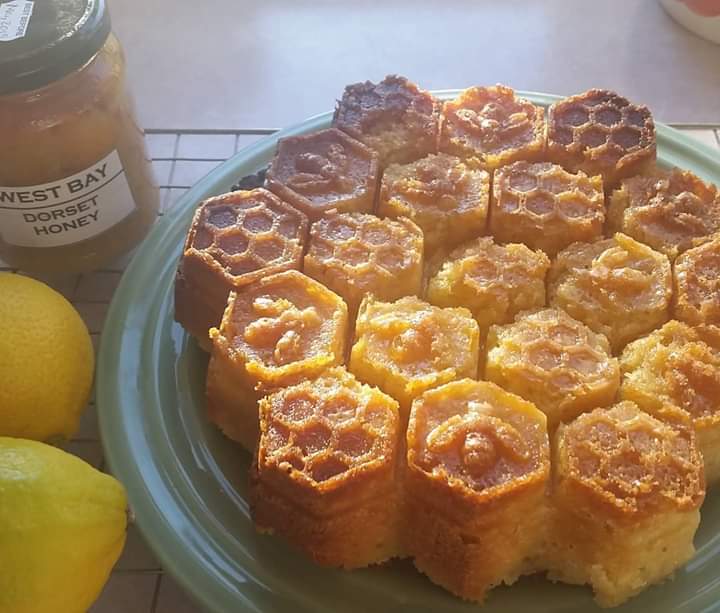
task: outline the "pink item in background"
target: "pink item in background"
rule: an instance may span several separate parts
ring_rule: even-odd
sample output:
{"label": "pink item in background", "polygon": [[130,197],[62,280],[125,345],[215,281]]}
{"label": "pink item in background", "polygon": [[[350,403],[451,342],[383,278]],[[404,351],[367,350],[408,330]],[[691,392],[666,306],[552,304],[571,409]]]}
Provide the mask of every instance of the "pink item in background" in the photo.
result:
{"label": "pink item in background", "polygon": [[658,0],[669,15],[677,22],[693,33],[709,41],[720,44],[720,0]]}
{"label": "pink item in background", "polygon": [[686,5],[695,13],[702,16],[709,17],[720,16],[720,0],[680,0]]}

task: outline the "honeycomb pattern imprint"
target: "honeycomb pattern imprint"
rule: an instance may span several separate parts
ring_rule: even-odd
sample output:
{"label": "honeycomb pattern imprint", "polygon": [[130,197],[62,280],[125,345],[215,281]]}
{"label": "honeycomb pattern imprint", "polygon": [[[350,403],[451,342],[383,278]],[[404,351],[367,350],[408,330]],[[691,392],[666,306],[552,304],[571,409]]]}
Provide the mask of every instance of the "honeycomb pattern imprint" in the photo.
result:
{"label": "honeycomb pattern imprint", "polygon": [[673,267],[674,289],[674,300],[673,309],[675,317],[692,325],[707,324],[720,325],[720,238],[716,238],[687,251],[676,259]]}
{"label": "honeycomb pattern imprint", "polygon": [[396,469],[400,435],[397,402],[376,389],[361,384],[343,368],[332,368],[314,381],[305,381],[272,394],[260,401],[260,440],[251,474],[251,508],[255,522],[263,530],[280,532],[322,564],[352,568],[380,562],[399,553],[397,489]]}
{"label": "honeycomb pattern imprint", "polygon": [[715,186],[704,182],[691,172],[674,168],[669,171],[658,171],[647,176],[641,175],[623,180],[619,189],[613,192],[608,210],[608,225],[610,230],[622,232],[667,255],[672,261],[681,253],[692,247],[695,243],[720,231],[720,195]]}
{"label": "honeycomb pattern imprint", "polygon": [[613,402],[620,383],[620,372],[617,359],[611,357],[609,343],[603,335],[597,334],[559,309],[544,309],[535,312],[519,314],[514,323],[502,326],[492,326],[488,334],[485,378],[533,403],[548,416],[548,428],[551,432],[561,422],[570,421],[582,413]]}
{"label": "honeycomb pattern imprint", "polygon": [[429,93],[403,77],[395,75],[389,75],[376,84],[369,81],[348,85],[336,107],[332,124],[379,153],[381,169],[393,163],[404,164],[436,152],[439,126],[439,102]]}
{"label": "honeycomb pattern imprint", "polygon": [[614,353],[618,353],[627,343],[657,327],[669,319],[669,310],[672,291],[671,265],[667,257],[623,234],[617,233],[612,238],[591,243],[575,243],[559,253],[550,270],[548,278],[548,298],[551,306],[561,308],[596,332],[604,334],[608,339]]}
{"label": "honeycomb pattern imprint", "polygon": [[[282,478],[289,477],[296,486],[314,493],[327,492],[339,487],[349,487],[348,483],[356,479],[358,470],[371,471],[393,465],[399,429],[397,402],[377,389],[360,383],[342,368],[333,368],[314,381],[307,381],[281,390],[261,400],[262,445],[259,450],[259,469],[277,467]],[[328,510],[320,507],[320,512]]]}
{"label": "honeycomb pattern imprint", "polygon": [[452,251],[446,259],[433,262],[430,267],[431,276],[427,286],[427,298],[430,303],[444,307],[468,307],[479,325],[482,338],[486,333],[491,324],[511,322],[518,312],[544,306],[546,297],[545,286],[545,277],[551,262],[543,252],[534,252],[523,244],[496,245],[491,237],[481,237],[464,244]]}
{"label": "honeycomb pattern imprint", "polygon": [[405,297],[390,303],[377,301],[371,296],[365,299],[361,305],[356,323],[355,341],[350,356],[350,370],[360,380],[376,386],[399,401],[401,414],[406,424],[412,400],[427,389],[458,378],[476,376],[479,350],[479,330],[469,311],[463,308],[437,308],[415,297]]}
{"label": "honeycomb pattern imprint", "polygon": [[484,169],[492,170],[516,160],[534,160],[539,158],[545,150],[545,132],[544,109],[516,96],[513,89],[499,84],[494,86],[469,88],[461,92],[458,97],[443,104],[439,150],[464,158],[471,158]]}
{"label": "honeycomb pattern imprint", "polygon": [[308,225],[307,217],[267,191],[261,188],[250,191],[239,191],[211,198],[201,203],[194,216],[185,244],[179,266],[176,287],[176,320],[198,339],[204,348],[209,348],[208,331],[210,327],[219,325],[230,291],[244,286],[266,275],[301,266]]}
{"label": "honeycomb pattern imprint", "polygon": [[559,428],[555,437],[553,460],[554,475],[552,495],[555,512],[544,561],[551,579],[580,584],[589,583],[593,588],[596,600],[601,607],[616,606],[654,583],[662,581],[694,555],[693,538],[700,520],[699,508],[705,495],[702,461],[693,432],[681,411],[671,418],[669,410],[664,421],[642,412],[633,402],[624,401],[611,408],[596,409]]}
{"label": "honeycomb pattern imprint", "polygon": [[378,202],[378,212],[380,216],[393,218],[408,217],[422,229],[425,237],[425,249],[430,255],[442,247],[447,248],[484,232],[490,199],[490,175],[485,171],[473,168],[459,158],[445,154],[433,154],[410,164],[389,166],[383,175]]}
{"label": "honeycomb pattern imprint", "polygon": [[276,153],[266,174],[266,185],[272,191],[314,220],[329,210],[371,212],[373,208],[379,173],[377,154],[360,142],[335,129],[327,129],[310,134],[280,139]]}
{"label": "honeycomb pattern imprint", "polygon": [[247,449],[253,449],[257,441],[258,429],[257,401],[265,394],[278,387],[290,385],[304,378],[312,378],[328,368],[342,363],[344,359],[347,329],[347,307],[341,298],[314,280],[294,269],[266,277],[231,294],[220,328],[211,328],[212,349],[207,378],[207,407],[211,421],[219,425],[227,436],[242,443]]}
{"label": "honeycomb pattern imprint", "polygon": [[570,424],[563,425],[558,431],[557,460],[556,469],[563,488],[568,487],[579,488],[592,502],[623,516],[646,513],[663,509],[687,510],[699,507],[704,497],[704,483],[701,455],[695,444],[695,437],[681,415],[676,415],[676,422],[660,420],[644,412],[633,402],[623,401],[610,408],[600,408],[580,416]]}
{"label": "honeycomb pattern imprint", "polygon": [[627,346],[620,357],[623,380],[620,392],[621,398],[633,401],[645,411],[662,418],[669,407],[674,407],[687,412],[697,433],[698,443],[704,457],[706,481],[714,484],[720,477],[720,328],[713,326],[691,327],[681,322],[672,320],[646,337],[637,340]]}
{"label": "honeycomb pattern imprint", "polygon": [[581,172],[575,175],[567,172],[560,166],[546,162],[529,163],[522,161],[501,168],[494,174],[492,208],[490,219],[490,232],[498,242],[522,242],[534,249],[541,249],[551,256],[574,242],[591,242],[601,236],[605,217],[605,207],[602,180],[600,176],[590,177]]}
{"label": "honeycomb pattern imprint", "polygon": [[[407,433],[408,454],[404,528],[408,552],[413,556],[415,565],[435,582],[465,599],[481,602],[490,588],[502,582],[510,584],[521,574],[534,570],[527,560],[537,557],[547,516],[545,491],[550,472],[548,439],[544,415],[529,403],[491,383],[464,379],[429,390],[414,401]],[[514,544],[509,552],[506,546],[509,540]]]}
{"label": "honeycomb pattern imprint", "polygon": [[592,89],[583,93],[565,98],[552,104],[548,111],[547,140],[548,159],[574,172],[581,170],[591,176],[602,175],[606,187],[614,187],[620,179],[638,174],[652,166],[656,158],[655,127],[651,112],[646,106],[632,104],[626,98],[607,90]]}
{"label": "honeycomb pattern imprint", "polygon": [[341,296],[347,302],[350,314],[355,315],[365,295],[369,293],[382,300],[393,300],[408,295],[418,295],[421,290],[423,267],[423,233],[413,222],[403,217],[396,221],[380,219],[372,215],[356,213],[339,214],[332,213],[313,224],[310,232],[309,247],[304,262],[305,273],[321,282]]}

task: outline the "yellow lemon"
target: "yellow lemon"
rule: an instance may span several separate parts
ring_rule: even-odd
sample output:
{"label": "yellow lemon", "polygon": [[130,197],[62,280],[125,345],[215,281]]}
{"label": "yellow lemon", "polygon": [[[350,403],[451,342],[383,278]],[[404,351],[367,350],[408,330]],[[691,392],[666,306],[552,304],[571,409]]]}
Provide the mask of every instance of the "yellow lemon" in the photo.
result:
{"label": "yellow lemon", "polygon": [[96,470],[80,459],[52,446],[29,440],[0,437],[0,613],[84,613],[97,598],[124,546],[127,523],[127,501],[124,487],[113,478]]}
{"label": "yellow lemon", "polygon": [[77,312],[63,296],[43,283],[18,274],[0,273],[0,397],[0,435],[45,440],[54,437],[69,437],[76,431],[80,415],[87,402],[91,387],[94,368],[94,354],[87,328]]}

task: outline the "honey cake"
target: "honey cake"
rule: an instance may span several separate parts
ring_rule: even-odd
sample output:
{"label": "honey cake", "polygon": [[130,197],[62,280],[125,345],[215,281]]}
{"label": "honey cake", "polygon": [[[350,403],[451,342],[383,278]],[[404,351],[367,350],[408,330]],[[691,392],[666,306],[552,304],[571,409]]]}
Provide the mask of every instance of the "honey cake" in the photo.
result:
{"label": "honey cake", "polygon": [[393,163],[404,164],[436,152],[439,126],[439,102],[429,93],[403,77],[389,74],[379,83],[366,82],[348,85],[336,106],[333,119],[333,126],[346,132],[354,138],[364,143],[379,154],[381,169]]}
{"label": "honey cake", "polygon": [[220,427],[228,437],[239,442],[252,451],[257,443],[258,429],[257,401],[270,390],[316,376],[326,369],[344,362],[348,321],[347,307],[341,298],[316,281],[297,271],[292,270],[268,276],[231,294],[220,327],[211,329],[212,349],[207,375],[207,408],[210,420]]}
{"label": "honey cake", "polygon": [[413,222],[406,218],[394,220],[382,220],[372,215],[357,213],[332,213],[311,225],[308,251],[304,260],[304,272],[324,284],[342,297],[347,304],[352,318],[356,316],[360,303],[366,294],[372,294],[380,300],[391,301],[407,295],[419,295],[421,291],[423,270],[423,233]]}
{"label": "honey cake", "polygon": [[490,196],[490,175],[485,171],[470,167],[459,158],[445,154],[433,154],[412,163],[403,165],[394,164],[388,167],[383,174],[378,201],[378,214],[383,217],[397,218],[406,217],[414,221],[424,232],[426,253],[431,254],[442,248],[448,248],[485,232]]}
{"label": "honey cake", "polygon": [[531,162],[520,161],[498,169],[493,176],[493,194],[490,218],[490,232],[498,242],[524,243],[533,249],[540,249],[552,256],[574,242],[591,242],[601,237],[605,218],[605,206],[602,180],[600,176],[589,177],[580,171],[576,174],[569,173],[558,165],[547,162]]}
{"label": "honey cake", "polygon": [[446,384],[424,393],[413,402],[407,434],[406,512],[403,523],[405,544],[417,568],[435,582],[463,599],[482,602],[488,590],[501,583],[512,584],[521,574],[534,572],[547,521],[546,488],[550,472],[549,449],[545,415],[532,404],[488,382],[464,379]]}
{"label": "honey cake", "polygon": [[470,158],[484,169],[491,170],[518,160],[539,160],[545,151],[545,130],[544,109],[516,96],[514,90],[502,85],[484,87],[478,86],[463,90],[456,99],[443,103],[442,112],[439,150],[463,158]]}
{"label": "honey cake", "polygon": [[673,268],[674,292],[673,313],[676,318],[692,325],[707,324],[720,325],[720,237],[688,250],[676,259]]}
{"label": "honey cake", "polygon": [[704,458],[706,479],[709,484],[716,482],[720,476],[720,328],[713,326],[691,327],[681,322],[672,320],[651,334],[628,345],[623,352],[620,363],[623,375],[620,393],[622,399],[631,400],[647,412],[662,417],[668,404],[688,412],[696,432],[698,444]]}
{"label": "honey cake", "polygon": [[652,114],[646,106],[634,104],[612,91],[596,89],[591,89],[583,93],[568,97],[554,103],[549,107],[547,125],[547,159],[573,172],[580,170],[591,176],[602,175],[606,188],[615,187],[621,179],[652,169],[656,159],[656,147],[655,128]]}
{"label": "honey cake", "polygon": [[369,295],[361,305],[355,327],[355,342],[352,348],[349,369],[361,380],[377,387],[399,401],[401,416],[406,424],[412,400],[426,390],[456,379],[476,376],[478,366],[479,338],[478,326],[466,308],[439,308],[414,297],[405,297],[393,302],[382,302]]}
{"label": "honey cake", "polygon": [[369,212],[373,210],[379,175],[378,158],[376,153],[361,143],[338,130],[332,128],[304,135],[279,139],[277,151],[266,174],[266,185],[270,190],[314,220],[330,210]]}
{"label": "honey cake", "polygon": [[497,245],[491,237],[480,237],[456,248],[438,265],[434,265],[427,286],[427,299],[432,304],[444,307],[467,307],[478,322],[483,339],[490,325],[511,322],[518,312],[544,306],[546,298],[545,278],[550,265],[550,259],[541,251],[534,251],[522,244]]}
{"label": "honey cake", "polygon": [[550,305],[561,308],[596,332],[604,334],[608,339],[614,353],[618,353],[627,343],[668,321],[672,287],[671,269],[668,257],[621,233],[616,233],[613,238],[590,243],[575,243],[559,253],[551,267],[548,278],[548,297]]}
{"label": "honey cake", "polygon": [[608,210],[608,226],[613,231],[620,231],[667,255],[672,261],[681,253],[694,246],[697,241],[701,241],[720,231],[720,194],[715,186],[706,183],[691,172],[675,168],[669,171],[659,170],[651,174],[632,177],[623,180],[619,188],[612,193]]}
{"label": "honey cake", "polygon": [[228,299],[229,293],[267,275],[301,267],[303,250],[306,239],[308,224],[306,216],[264,189],[260,188],[250,191],[238,191],[211,198],[201,203],[195,214],[186,239],[175,282],[175,318],[198,342],[203,349],[210,351],[209,329],[220,324]]}
{"label": "honey cake", "polygon": [[545,556],[550,578],[574,584],[592,585],[597,603],[604,608],[619,605],[652,584],[662,582],[694,555],[693,539],[700,520],[699,509],[705,494],[702,460],[692,428],[678,415],[678,421],[662,421],[643,412],[632,402],[624,401],[611,408],[597,409],[559,427],[553,445],[553,502],[556,512]]}
{"label": "honey cake", "polygon": [[400,428],[397,402],[375,388],[360,383],[342,368],[332,368],[313,381],[305,381],[278,391],[260,401],[260,440],[251,472],[249,495],[252,516],[259,532],[280,534],[320,565],[352,569],[379,563],[401,554],[399,531],[400,509],[400,491],[398,473]]}
{"label": "honey cake", "polygon": [[518,315],[514,323],[491,327],[488,334],[485,378],[533,403],[546,414],[550,433],[561,422],[568,422],[580,414],[595,408],[612,404],[620,383],[620,372],[618,360],[610,355],[610,345],[604,335],[595,333],[586,326],[559,309],[550,308]]}

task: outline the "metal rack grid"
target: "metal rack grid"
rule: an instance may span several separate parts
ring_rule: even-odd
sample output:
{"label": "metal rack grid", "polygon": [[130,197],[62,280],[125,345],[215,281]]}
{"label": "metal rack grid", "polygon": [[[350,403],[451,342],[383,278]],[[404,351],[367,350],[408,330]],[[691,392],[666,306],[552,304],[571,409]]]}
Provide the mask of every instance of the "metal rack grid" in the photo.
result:
{"label": "metal rack grid", "polygon": [[[171,209],[182,195],[199,179],[247,145],[265,136],[275,133],[276,129],[238,129],[216,130],[170,129],[147,129],[146,135],[153,166],[161,192],[160,216]],[[126,547],[101,597],[89,613],[200,613],[199,609],[173,580],[167,576],[135,526],[131,526]],[[117,261],[91,274],[70,276],[59,278],[36,276],[59,291],[74,304],[88,326],[96,349],[108,307],[121,276],[133,254],[128,254]],[[97,412],[93,394],[88,407],[82,418],[78,434],[64,447],[102,470],[105,466],[98,428]],[[682,124],[674,125],[708,145],[720,148],[720,124],[714,126]],[[0,261],[0,270],[17,272]]]}

